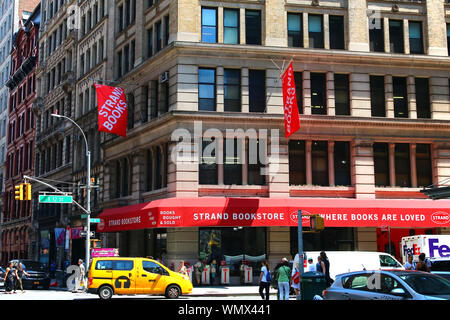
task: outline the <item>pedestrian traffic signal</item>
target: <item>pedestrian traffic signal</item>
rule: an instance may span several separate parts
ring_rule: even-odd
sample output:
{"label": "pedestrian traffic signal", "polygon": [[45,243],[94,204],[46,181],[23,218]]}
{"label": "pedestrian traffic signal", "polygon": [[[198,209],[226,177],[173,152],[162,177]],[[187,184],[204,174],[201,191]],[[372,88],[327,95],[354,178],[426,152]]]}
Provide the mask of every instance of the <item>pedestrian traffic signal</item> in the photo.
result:
{"label": "pedestrian traffic signal", "polygon": [[319,215],[311,215],[310,218],[310,226],[312,231],[320,231],[324,229],[324,218]]}
{"label": "pedestrian traffic signal", "polygon": [[31,200],[32,196],[31,184],[29,183],[25,183],[23,184],[23,188],[24,196],[23,194],[24,200]]}
{"label": "pedestrian traffic signal", "polygon": [[23,184],[19,184],[21,185],[16,185],[15,188],[15,200],[24,200],[24,191]]}

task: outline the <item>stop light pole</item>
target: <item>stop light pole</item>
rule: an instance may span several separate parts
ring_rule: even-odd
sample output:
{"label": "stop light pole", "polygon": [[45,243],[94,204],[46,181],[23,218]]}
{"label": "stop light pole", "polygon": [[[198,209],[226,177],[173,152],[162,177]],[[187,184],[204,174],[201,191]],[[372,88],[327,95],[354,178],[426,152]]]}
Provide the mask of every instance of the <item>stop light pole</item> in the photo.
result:
{"label": "stop light pole", "polygon": [[300,275],[299,286],[299,293],[296,298],[297,300],[301,300],[302,299],[301,294],[301,284],[304,271],[304,259],[303,244],[303,240],[302,233],[303,235],[302,224],[302,210],[298,210],[298,248],[299,262],[298,260],[299,267],[298,265]]}

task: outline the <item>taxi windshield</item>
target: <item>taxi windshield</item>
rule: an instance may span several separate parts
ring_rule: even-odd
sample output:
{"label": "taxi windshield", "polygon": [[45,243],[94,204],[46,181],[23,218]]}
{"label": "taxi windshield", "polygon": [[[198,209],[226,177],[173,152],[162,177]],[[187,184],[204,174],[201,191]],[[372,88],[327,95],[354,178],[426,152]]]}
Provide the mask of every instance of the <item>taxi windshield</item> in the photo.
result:
{"label": "taxi windshield", "polygon": [[427,295],[450,295],[450,282],[444,279],[439,277],[426,274],[404,274],[398,276],[403,280],[415,291],[420,294]]}

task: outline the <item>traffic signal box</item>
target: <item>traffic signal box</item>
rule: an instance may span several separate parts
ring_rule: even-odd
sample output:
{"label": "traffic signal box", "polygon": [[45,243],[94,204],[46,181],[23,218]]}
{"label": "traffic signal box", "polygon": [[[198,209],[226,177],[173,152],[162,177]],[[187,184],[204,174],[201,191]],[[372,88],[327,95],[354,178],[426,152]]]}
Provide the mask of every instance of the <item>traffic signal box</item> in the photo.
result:
{"label": "traffic signal box", "polygon": [[324,218],[323,218],[319,215],[311,215],[310,218],[310,226],[312,231],[320,231],[324,229]]}
{"label": "traffic signal box", "polygon": [[23,183],[19,185],[16,185],[15,188],[15,200],[21,200],[19,201],[26,200],[31,200],[32,195],[31,192],[31,184],[29,183]]}

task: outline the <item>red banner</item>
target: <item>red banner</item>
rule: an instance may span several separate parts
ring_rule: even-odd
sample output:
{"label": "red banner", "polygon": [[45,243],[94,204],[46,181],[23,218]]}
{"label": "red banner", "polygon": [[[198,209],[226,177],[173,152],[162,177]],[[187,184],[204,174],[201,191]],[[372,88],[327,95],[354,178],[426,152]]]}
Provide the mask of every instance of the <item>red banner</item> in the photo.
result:
{"label": "red banner", "polygon": [[126,137],[127,121],[128,120],[126,100],[124,90],[118,87],[112,87],[98,84],[94,84],[97,93],[98,109],[98,118],[99,126],[98,130],[119,135],[125,137]]}
{"label": "red banner", "polygon": [[[298,209],[302,210],[302,215],[315,214],[321,215],[324,219],[325,227],[376,227],[385,226],[409,228],[416,227],[428,228],[433,227],[450,227],[450,201],[414,200],[368,200],[346,199],[256,199],[234,198],[206,198],[170,198],[119,208],[109,209],[100,214],[101,222],[98,226],[98,232],[109,232],[147,228],[170,227],[224,227],[247,226],[257,227],[276,226],[298,226]],[[302,223],[305,227],[309,226],[309,216],[302,216]]]}
{"label": "red banner", "polygon": [[300,127],[300,122],[297,101],[295,84],[294,77],[293,67],[293,63],[291,62],[282,77],[283,95],[283,99],[285,126],[285,136],[286,138],[296,132]]}

